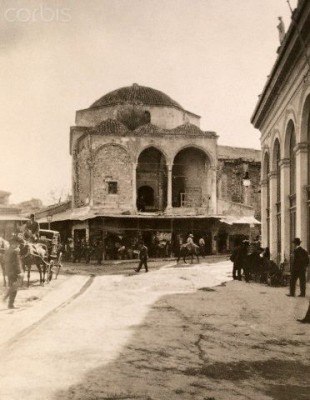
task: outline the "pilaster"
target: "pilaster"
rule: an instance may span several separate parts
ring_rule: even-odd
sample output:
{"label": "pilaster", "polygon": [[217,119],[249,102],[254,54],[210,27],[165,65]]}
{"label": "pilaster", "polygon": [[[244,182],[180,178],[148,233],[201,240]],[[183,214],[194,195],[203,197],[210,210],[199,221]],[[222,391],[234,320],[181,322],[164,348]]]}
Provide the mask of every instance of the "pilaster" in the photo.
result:
{"label": "pilaster", "polygon": [[288,260],[290,259],[290,250],[291,246],[290,241],[290,202],[289,198],[290,192],[290,158],[285,158],[280,160],[280,168],[281,190],[281,261]]}
{"label": "pilaster", "polygon": [[300,238],[306,248],[307,245],[308,235],[308,225],[307,200],[307,196],[308,174],[310,173],[308,164],[308,154],[309,144],[306,142],[298,143],[294,149],[296,152],[296,236]]}
{"label": "pilaster", "polygon": [[269,202],[268,195],[268,183],[269,185],[268,179],[266,179],[261,181],[261,222],[262,242],[262,247],[267,247],[268,245],[268,219],[267,210]]}
{"label": "pilaster", "polygon": [[134,212],[138,211],[137,210],[137,190],[136,179],[136,175],[137,163],[132,163],[132,207]]}
{"label": "pilaster", "polygon": [[216,167],[211,167],[210,169],[211,177],[210,182],[211,180],[211,210],[209,210],[209,213],[216,214],[217,212],[217,171]]}
{"label": "pilaster", "polygon": [[167,208],[168,210],[172,208],[172,166],[171,164],[167,164],[168,179],[167,180]]}
{"label": "pilaster", "polygon": [[277,175],[277,171],[271,171],[268,175],[269,179],[270,191],[270,247],[271,259],[276,261],[277,257],[277,210],[276,206],[277,200],[277,181],[278,177]]}

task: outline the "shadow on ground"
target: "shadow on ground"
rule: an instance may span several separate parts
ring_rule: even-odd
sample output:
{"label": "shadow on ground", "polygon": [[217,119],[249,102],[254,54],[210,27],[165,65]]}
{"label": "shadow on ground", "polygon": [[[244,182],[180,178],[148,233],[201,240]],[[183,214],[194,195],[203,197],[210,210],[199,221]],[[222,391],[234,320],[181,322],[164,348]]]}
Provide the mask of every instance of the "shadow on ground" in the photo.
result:
{"label": "shadow on ground", "polygon": [[193,400],[220,400],[247,399],[304,400],[309,399],[310,385],[309,347],[306,337],[298,336],[298,340],[284,340],[281,336],[277,337],[277,328],[273,332],[271,339],[265,331],[251,328],[254,322],[258,326],[265,323],[250,303],[245,305],[244,294],[235,294],[232,301],[229,287],[219,287],[190,294],[165,296],[156,302],[141,325],[132,327],[132,337],[114,362],[87,372],[81,382],[55,394],[55,399],[72,400],[125,400],[129,399],[146,400]]}

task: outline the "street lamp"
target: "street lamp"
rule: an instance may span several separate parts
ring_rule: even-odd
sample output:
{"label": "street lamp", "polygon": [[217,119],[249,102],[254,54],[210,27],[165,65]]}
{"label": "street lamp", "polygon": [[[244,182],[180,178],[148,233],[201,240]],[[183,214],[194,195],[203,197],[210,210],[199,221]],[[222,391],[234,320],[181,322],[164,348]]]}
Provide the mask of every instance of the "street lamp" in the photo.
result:
{"label": "street lamp", "polygon": [[248,171],[246,171],[244,176],[243,179],[243,186],[247,189],[250,185],[251,187],[251,180],[250,180]]}

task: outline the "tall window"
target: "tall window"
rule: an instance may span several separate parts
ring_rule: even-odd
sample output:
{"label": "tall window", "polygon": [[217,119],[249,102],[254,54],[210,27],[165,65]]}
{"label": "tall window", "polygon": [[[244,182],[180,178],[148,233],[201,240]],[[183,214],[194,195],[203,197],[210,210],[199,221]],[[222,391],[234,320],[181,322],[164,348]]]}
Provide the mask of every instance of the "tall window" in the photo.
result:
{"label": "tall window", "polygon": [[307,196],[307,200],[308,218],[307,224],[308,242],[308,251],[310,251],[310,112],[309,110],[308,115],[307,131],[308,151],[308,177]]}
{"label": "tall window", "polygon": [[290,192],[289,196],[290,202],[290,244],[296,235],[296,156],[294,150],[296,143],[295,131],[293,123],[290,123],[288,128],[289,130],[289,147],[290,169]]}
{"label": "tall window", "polygon": [[280,261],[281,251],[281,184],[280,165],[280,161],[281,157],[280,152],[280,144],[278,140],[276,140],[274,150],[274,161],[275,159],[274,165],[276,173],[277,181],[277,186],[276,209],[277,232],[277,259],[278,263]]}
{"label": "tall window", "polygon": [[267,233],[267,245],[270,249],[270,190],[269,175],[270,169],[269,154],[266,154],[265,163],[265,178],[267,182],[267,189],[266,194],[267,198],[266,213]]}

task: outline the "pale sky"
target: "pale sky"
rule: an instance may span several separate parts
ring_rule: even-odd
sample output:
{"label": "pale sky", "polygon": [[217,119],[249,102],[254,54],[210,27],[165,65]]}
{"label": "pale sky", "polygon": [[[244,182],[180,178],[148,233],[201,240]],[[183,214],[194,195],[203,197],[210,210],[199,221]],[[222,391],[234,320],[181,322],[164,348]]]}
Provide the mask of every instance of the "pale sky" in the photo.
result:
{"label": "pale sky", "polygon": [[[216,131],[220,137],[219,144],[246,147],[260,148],[259,133],[249,122],[255,105],[275,61],[278,44],[278,16],[282,16],[287,29],[291,20],[287,0],[58,0],[0,0],[0,120],[1,124],[0,189],[12,192],[11,203],[40,197],[46,205],[51,203],[51,191],[63,196],[71,189],[71,158],[69,154],[69,129],[74,123],[76,110],[86,108],[109,91],[136,83],[163,91],[188,110],[201,115],[201,129]],[[292,8],[296,6],[297,0],[291,0]]]}

